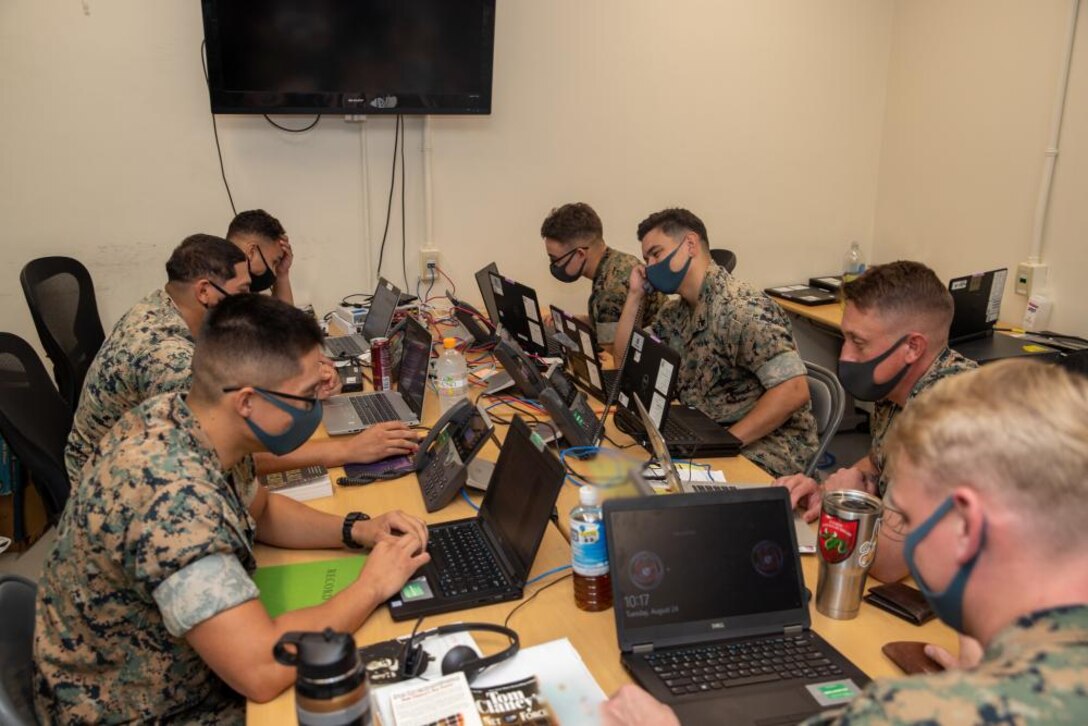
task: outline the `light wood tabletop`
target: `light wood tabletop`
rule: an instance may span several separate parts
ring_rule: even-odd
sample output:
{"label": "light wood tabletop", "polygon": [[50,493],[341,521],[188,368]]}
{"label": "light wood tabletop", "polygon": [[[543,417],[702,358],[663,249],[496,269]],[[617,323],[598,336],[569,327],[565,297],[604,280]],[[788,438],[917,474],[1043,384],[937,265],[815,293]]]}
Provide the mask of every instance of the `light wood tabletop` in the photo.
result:
{"label": "light wood tabletop", "polygon": [[[604,691],[610,693],[631,680],[621,666],[613,610],[589,614],[575,607],[572,581],[568,571],[545,576],[525,589],[525,600],[498,604],[425,618],[422,628],[463,621],[502,623],[519,604],[524,603],[509,623],[519,634],[522,645],[526,647],[565,637],[571,641]],[[897,668],[881,654],[880,646],[888,641],[923,640],[954,650],[957,641],[952,630],[934,620],[919,628],[864,603],[857,619],[846,621],[831,620],[810,607],[813,629],[872,677],[900,675]],[[441,511],[427,515],[415,475],[356,487],[335,487],[334,496],[308,502],[317,509],[338,514],[360,509],[372,515],[397,508],[433,523],[474,516],[475,512],[460,496]],[[549,525],[529,577],[533,578],[571,562],[567,537],[567,513],[578,501],[577,487],[568,483],[563,486],[557,505],[560,527]],[[251,724],[295,724],[294,692],[290,689],[266,704],[248,703],[247,722]],[[387,609],[381,607],[354,635],[359,647],[411,633],[413,622],[393,623]],[[292,551],[258,545],[255,552],[261,567],[352,555],[344,551]],[[744,457],[734,457],[702,461],[724,472],[729,482],[768,483],[772,477]],[[818,564],[815,555],[804,555],[801,562],[807,588],[815,591]],[[479,633],[473,635],[486,654],[505,646],[502,637]],[[423,421],[430,423],[438,418],[437,396],[427,394]],[[615,429],[609,421],[608,437],[621,447],[632,443],[630,438]],[[649,455],[638,446],[622,450],[636,465]],[[490,442],[480,455],[494,462],[499,448]],[[498,424],[496,434],[503,439],[506,427]],[[334,481],[343,471],[336,469],[329,471]],[[505,419],[512,413],[508,408],[500,413]],[[326,436],[323,426],[316,436]]]}

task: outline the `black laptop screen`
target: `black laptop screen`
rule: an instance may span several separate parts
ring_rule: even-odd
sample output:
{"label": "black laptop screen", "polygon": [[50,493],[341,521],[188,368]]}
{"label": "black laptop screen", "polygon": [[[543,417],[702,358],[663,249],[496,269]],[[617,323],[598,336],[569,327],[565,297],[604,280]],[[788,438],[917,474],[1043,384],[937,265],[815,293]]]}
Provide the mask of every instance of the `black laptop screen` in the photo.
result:
{"label": "black laptop screen", "polygon": [[669,402],[675,398],[679,361],[679,355],[664,343],[641,329],[632,331],[630,348],[623,364],[618,399],[618,403],[632,414],[631,421],[640,421],[632,396],[637,394],[646,407],[651,420],[658,429],[663,429]]}
{"label": "black laptop screen", "polygon": [[792,523],[780,500],[759,500],[660,508],[644,508],[612,512],[608,521],[613,586],[618,619],[626,630],[711,621],[723,622],[744,616],[793,610],[803,606],[795,555],[792,551]]}
{"label": "black laptop screen", "polygon": [[539,438],[532,435],[524,421],[515,416],[503,444],[479,515],[505,552],[513,555],[513,565],[519,576],[524,579],[531,567],[564,478],[564,470],[556,457],[545,449]]}
{"label": "black laptop screen", "polygon": [[485,267],[475,273],[476,279],[487,314],[493,325],[498,325],[499,321],[495,297],[490,275],[491,271],[498,275],[498,269],[496,263],[492,262]]}
{"label": "black laptop screen", "polygon": [[382,337],[387,335],[400,295],[400,290],[383,278],[380,278],[378,284],[372,297],[369,311],[363,325],[363,335],[369,341],[376,337]]}
{"label": "black laptop screen", "polygon": [[403,334],[403,351],[398,380],[398,389],[407,404],[417,416],[421,416],[426,388],[432,344],[430,332],[414,319],[410,317],[406,319]]}

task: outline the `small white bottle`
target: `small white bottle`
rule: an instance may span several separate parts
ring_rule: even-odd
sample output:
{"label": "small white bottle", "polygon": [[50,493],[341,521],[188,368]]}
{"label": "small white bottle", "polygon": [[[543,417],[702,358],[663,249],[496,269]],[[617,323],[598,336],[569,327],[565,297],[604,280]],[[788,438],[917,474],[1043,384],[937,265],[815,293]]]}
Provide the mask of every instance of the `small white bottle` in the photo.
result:
{"label": "small white bottle", "polygon": [[466,361],[462,355],[456,348],[456,339],[448,337],[443,340],[444,351],[437,360],[435,369],[436,383],[441,413],[444,413],[455,405],[459,400],[467,398],[468,386],[468,371]]}
{"label": "small white bottle", "polygon": [[843,282],[846,283],[855,279],[863,273],[866,267],[859,243],[853,240],[844,258],[843,273]]}

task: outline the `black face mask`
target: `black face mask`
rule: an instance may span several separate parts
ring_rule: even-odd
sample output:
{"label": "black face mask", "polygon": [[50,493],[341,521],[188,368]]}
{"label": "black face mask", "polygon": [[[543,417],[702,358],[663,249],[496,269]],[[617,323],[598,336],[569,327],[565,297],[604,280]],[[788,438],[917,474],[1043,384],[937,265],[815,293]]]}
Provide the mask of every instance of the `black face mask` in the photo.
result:
{"label": "black face mask", "polygon": [[269,265],[259,245],[256,249],[267,270],[260,275],[255,274],[247,258],[247,268],[248,266],[251,281],[250,286],[250,292],[257,293],[271,288],[277,279],[271,265]]}
{"label": "black face mask", "polygon": [[838,364],[838,377],[845,390],[858,400],[874,402],[884,399],[898,384],[906,374],[911,364],[906,364],[898,373],[885,383],[877,384],[874,380],[874,374],[876,367],[886,359],[907,340],[908,336],[904,335],[883,353],[867,361],[861,362],[850,362],[840,360]]}
{"label": "black face mask", "polygon": [[550,272],[553,277],[559,281],[565,283],[573,283],[581,276],[586,264],[587,259],[583,258],[582,264],[575,273],[572,274],[565,271],[566,266],[572,256],[579,250],[584,250],[588,248],[580,247],[574,249],[558,258],[550,263]]}
{"label": "black face mask", "polygon": [[[232,293],[229,292],[219,285],[213,281],[209,279],[208,283],[218,291],[225,298],[230,297]],[[205,309],[209,309],[214,306],[205,303],[201,303]]]}

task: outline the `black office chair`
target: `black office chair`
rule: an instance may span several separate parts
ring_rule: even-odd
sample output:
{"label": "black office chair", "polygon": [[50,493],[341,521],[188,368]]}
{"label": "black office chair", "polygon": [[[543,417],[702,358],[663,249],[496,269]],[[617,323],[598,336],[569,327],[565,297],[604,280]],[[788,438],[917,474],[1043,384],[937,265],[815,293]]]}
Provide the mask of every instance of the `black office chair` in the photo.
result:
{"label": "black office chair", "polygon": [[711,249],[710,252],[712,258],[717,265],[725,268],[727,272],[732,273],[735,268],[737,261],[736,254],[730,250],[724,249]]}
{"label": "black office chair", "polygon": [[33,669],[33,633],[35,614],[36,584],[32,581],[16,575],[0,573],[0,723],[13,726],[29,726],[37,723],[33,707],[32,675]]}
{"label": "black office chair", "polygon": [[830,441],[836,433],[844,415],[846,394],[836,375],[821,366],[805,361],[813,414],[816,420],[819,439],[819,446],[805,469],[805,475],[811,477],[815,474],[818,462],[826,451]]}
{"label": "black office chair", "polygon": [[[0,434],[29,473],[44,503],[49,520],[55,523],[63,510],[71,488],[64,463],[64,449],[73,422],[73,413],[54,386],[39,357],[26,341],[13,334],[0,333]],[[16,512],[21,522],[22,512]]]}
{"label": "black office chair", "polygon": [[22,270],[20,280],[41,343],[52,363],[58,388],[63,398],[75,409],[88,368],[103,342],[105,337],[97,307],[93,283],[87,269],[76,259],[54,256],[32,260]]}

